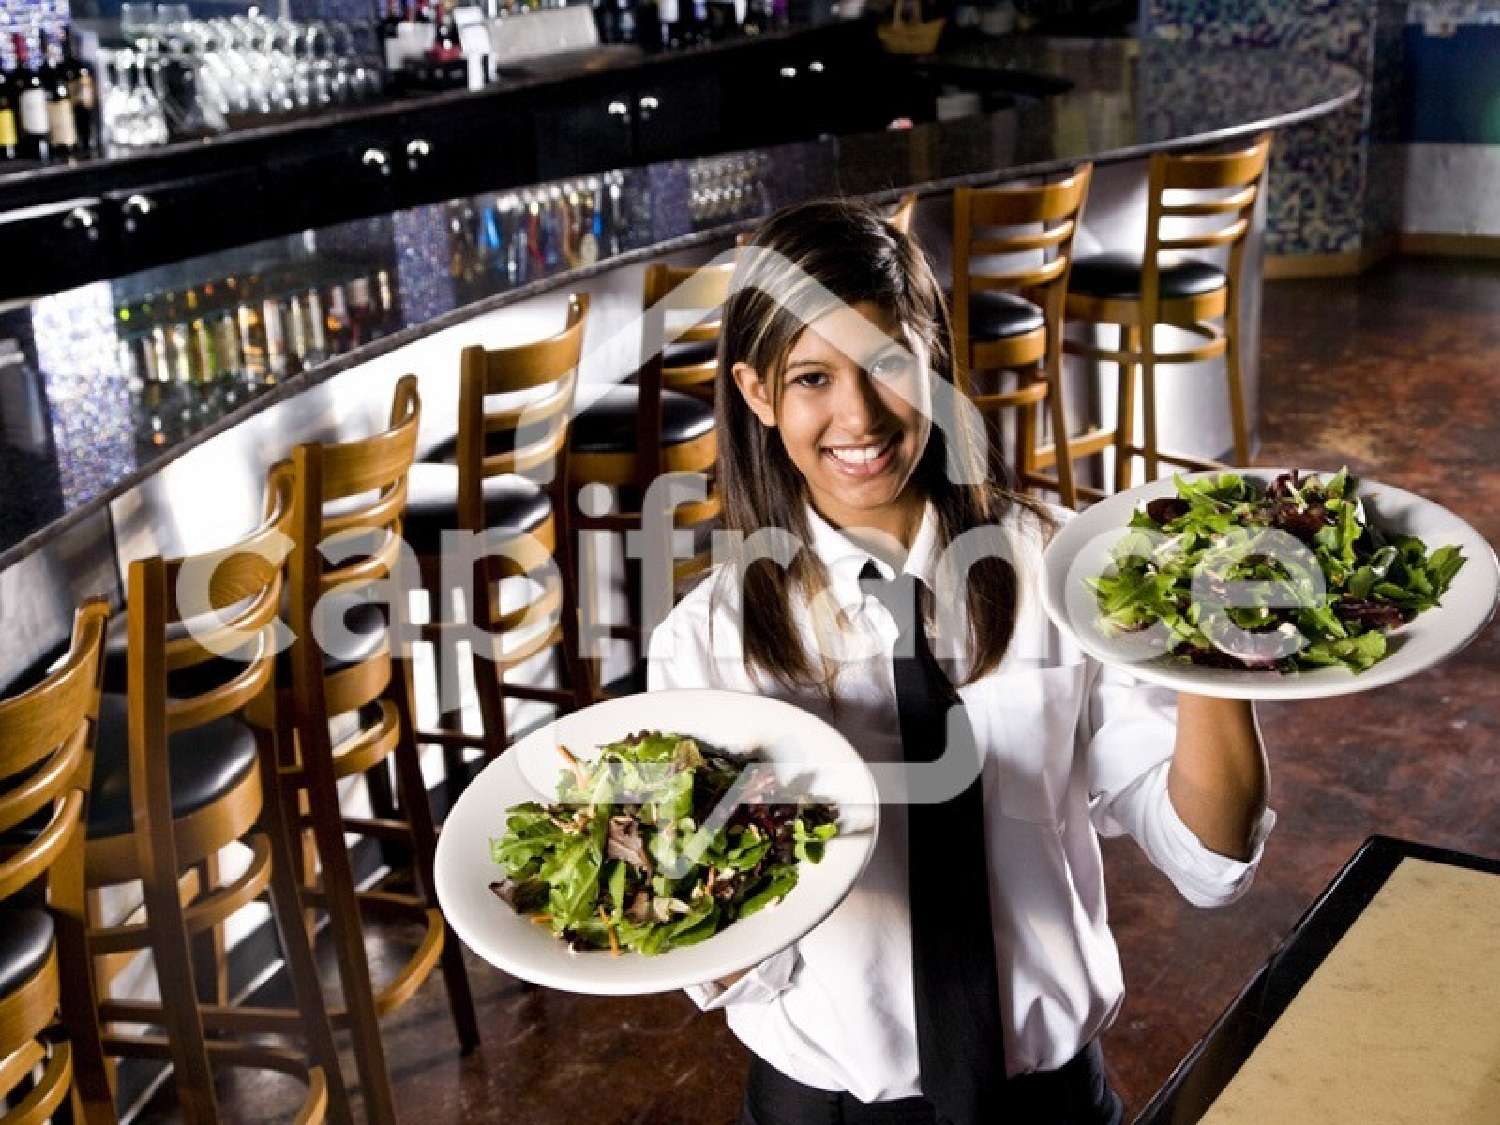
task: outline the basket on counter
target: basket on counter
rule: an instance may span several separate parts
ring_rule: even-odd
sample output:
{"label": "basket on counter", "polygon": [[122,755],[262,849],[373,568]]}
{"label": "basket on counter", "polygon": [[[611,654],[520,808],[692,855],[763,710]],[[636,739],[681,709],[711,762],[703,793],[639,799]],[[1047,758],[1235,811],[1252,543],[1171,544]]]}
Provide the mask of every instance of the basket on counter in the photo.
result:
{"label": "basket on counter", "polygon": [[[923,21],[921,17],[920,0],[895,0],[891,22],[878,25],[877,32],[886,51],[893,54],[916,55],[930,54],[935,51],[946,22],[945,18]],[[910,6],[910,18],[906,17]]]}

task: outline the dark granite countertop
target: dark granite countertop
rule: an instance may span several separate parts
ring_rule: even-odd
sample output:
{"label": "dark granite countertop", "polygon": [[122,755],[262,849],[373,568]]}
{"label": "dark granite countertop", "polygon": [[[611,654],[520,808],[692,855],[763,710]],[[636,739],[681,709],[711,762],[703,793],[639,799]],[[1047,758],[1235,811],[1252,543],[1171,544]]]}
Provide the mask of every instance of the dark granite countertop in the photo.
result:
{"label": "dark granite countertop", "polygon": [[[1322,115],[1355,98],[1360,83],[1353,71],[1313,57],[1258,51],[1221,52],[1159,41],[1017,40],[964,47],[919,63],[955,86],[982,89],[987,74],[1017,70],[1066,79],[1069,90],[958,120],[641,167],[534,189],[484,194],[274,240],[0,307],[0,562],[2,570],[210,436],[349,368],[469,317],[617,266],[729,236],[782,206],[821,194],[892,198],[906,190],[928,193],[1058,170],[1085,159],[1103,163],[1220,141]],[[286,323],[285,370],[213,374],[214,334],[260,316],[269,300]],[[598,217],[586,214],[593,239],[566,238],[545,206],[570,195],[599,198]],[[531,241],[518,253],[517,216]],[[543,209],[526,220],[532,200]]]}

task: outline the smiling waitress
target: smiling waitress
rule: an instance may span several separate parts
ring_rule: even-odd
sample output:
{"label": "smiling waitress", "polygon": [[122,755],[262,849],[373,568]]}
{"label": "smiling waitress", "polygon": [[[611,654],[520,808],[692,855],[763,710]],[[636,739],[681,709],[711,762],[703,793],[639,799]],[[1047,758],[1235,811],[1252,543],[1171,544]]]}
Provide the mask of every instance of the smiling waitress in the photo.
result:
{"label": "smiling waitress", "polygon": [[[763,226],[740,263],[723,319],[717,391],[718,479],[728,531],[786,528],[803,546],[788,564],[741,559],[719,567],[687,596],[651,638],[650,688],[717,688],[779,696],[834,724],[872,764],[969,760],[968,783],[940,803],[884,801],[875,855],[845,901],[807,936],[739,976],[689,990],[701,1009],[725,1009],[730,1027],[754,1054],[740,1123],[1116,1123],[1124,1106],[1107,1082],[1097,1038],[1118,1012],[1124,991],[1117,949],[1108,926],[1098,837],[1128,833],[1192,904],[1211,908],[1246,892],[1275,816],[1266,806],[1267,762],[1249,703],[1172,693],[1095,662],[1048,622],[1038,597],[1041,549],[1068,511],[1018,495],[981,471],[951,472],[986,455],[961,424],[933,425],[952,395],[951,341],[943,298],[923,254],[869,206],[822,201],[779,212]],[[1009,550],[969,569],[966,587],[938,612],[943,552],[973,529],[999,529]]]}

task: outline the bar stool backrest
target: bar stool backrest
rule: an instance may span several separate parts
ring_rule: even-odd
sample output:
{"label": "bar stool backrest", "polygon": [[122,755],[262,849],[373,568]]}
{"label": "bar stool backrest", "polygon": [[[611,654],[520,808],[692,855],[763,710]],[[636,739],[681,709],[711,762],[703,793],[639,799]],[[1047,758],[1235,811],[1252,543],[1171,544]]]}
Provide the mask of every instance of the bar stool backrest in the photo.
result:
{"label": "bar stool backrest", "polygon": [[[115,1115],[95,1007],[95,980],[87,948],[84,866],[84,840],[102,676],[101,654],[109,611],[102,597],[86,600],[75,616],[70,648],[61,665],[36,686],[0,704],[0,838],[50,809],[50,815],[38,832],[18,834],[20,841],[0,858],[0,902],[45,880],[46,902],[53,919],[53,944],[44,964],[0,1001],[0,1101],[14,1111],[5,1121],[43,1120],[73,1092],[85,1122],[114,1122]],[[46,1055],[37,1036],[57,1021],[59,1010],[67,1037]],[[13,1098],[18,1083],[34,1068],[41,1068],[25,1098]]]}
{"label": "bar stool backrest", "polygon": [[[475,533],[486,529],[483,483],[490,478],[511,474],[533,475],[552,495],[554,515],[566,511],[562,503],[570,429],[589,303],[587,294],[570,295],[566,324],[559,333],[541,340],[495,350],[473,345],[462,351],[456,460],[459,468],[457,527]],[[488,397],[530,393],[522,405],[499,410],[488,409]]]}
{"label": "bar stool backrest", "polygon": [[[276,631],[292,502],[290,466],[283,461],[270,470],[263,518],[258,527],[236,543],[214,551],[169,560],[156,556],[132,562],[128,577],[129,770],[133,819],[142,869],[153,868],[158,885],[173,886],[180,874],[170,826],[173,822],[169,743],[171,736],[235,714],[261,696],[275,680]],[[212,685],[193,693],[183,691],[178,680],[168,692],[171,673],[203,665],[217,660],[233,672],[225,677],[205,677]]]}
{"label": "bar stool backrest", "polygon": [[[261,524],[238,542],[213,551],[172,559],[153,557],[130,564],[128,653],[132,743],[145,757],[138,764],[150,772],[161,771],[159,793],[151,783],[139,794],[163,801],[160,811],[170,821],[170,792],[165,773],[167,738],[236,713],[262,694],[273,678],[275,659],[275,625],[280,609],[283,571],[292,511],[291,464],[282,461],[270,469]],[[228,657],[237,671],[208,689],[192,695],[167,690],[171,674]]]}
{"label": "bar stool backrest", "polygon": [[[1240,278],[1245,243],[1265,173],[1271,142],[1271,133],[1262,133],[1247,147],[1233,151],[1183,154],[1156,153],[1150,162],[1147,237],[1141,283],[1144,323],[1154,323],[1160,300],[1159,276],[1162,253],[1228,248],[1228,279],[1232,290]],[[1167,234],[1167,226],[1192,228],[1186,232]]]}
{"label": "bar stool backrest", "polygon": [[0,900],[4,900],[48,873],[58,857],[82,843],[79,834],[84,816],[100,693],[100,649],[109,612],[104,599],[89,599],[76,613],[70,649],[63,663],[34,688],[0,703],[0,839],[49,806],[53,809],[48,827],[0,861]]}
{"label": "bar stool backrest", "polygon": [[[306,443],[293,450],[293,546],[289,570],[290,622],[295,635],[291,664],[296,711],[309,727],[326,729],[326,716],[356,710],[383,692],[390,674],[388,645],[332,683],[326,683],[314,621],[331,607],[347,608],[365,589],[396,574],[404,546],[401,531],[407,496],[407,475],[414,460],[421,411],[416,377],[407,374],[396,385],[388,429],[368,437],[340,443]],[[342,541],[354,561],[330,563],[326,555]],[[389,600],[394,611],[402,609],[400,594]]]}
{"label": "bar stool backrest", "polygon": [[[953,292],[951,313],[954,337],[960,344],[956,373],[968,374],[964,343],[970,338],[969,299],[971,292],[999,290],[1018,293],[1042,308],[1049,333],[1054,333],[1060,347],[1064,303],[1079,215],[1087,195],[1093,165],[1083,164],[1064,179],[1040,185],[976,189],[960,188],[954,192]],[[1009,258],[1002,269],[975,271],[974,258]]]}

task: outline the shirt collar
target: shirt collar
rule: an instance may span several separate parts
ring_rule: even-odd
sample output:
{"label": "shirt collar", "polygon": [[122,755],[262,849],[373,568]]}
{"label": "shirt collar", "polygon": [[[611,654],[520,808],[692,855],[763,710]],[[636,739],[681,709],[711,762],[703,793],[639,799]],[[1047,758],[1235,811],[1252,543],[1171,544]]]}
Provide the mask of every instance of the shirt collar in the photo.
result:
{"label": "shirt collar", "polygon": [[[806,510],[811,539],[809,547],[823,563],[829,574],[830,585],[841,608],[860,605],[865,595],[859,584],[859,576],[867,562],[872,562],[886,580],[896,577],[890,565],[825,520],[809,505]],[[936,574],[939,555],[937,514],[931,502],[927,502],[917,531],[902,567],[902,573],[915,577],[930,590],[936,589]]]}

